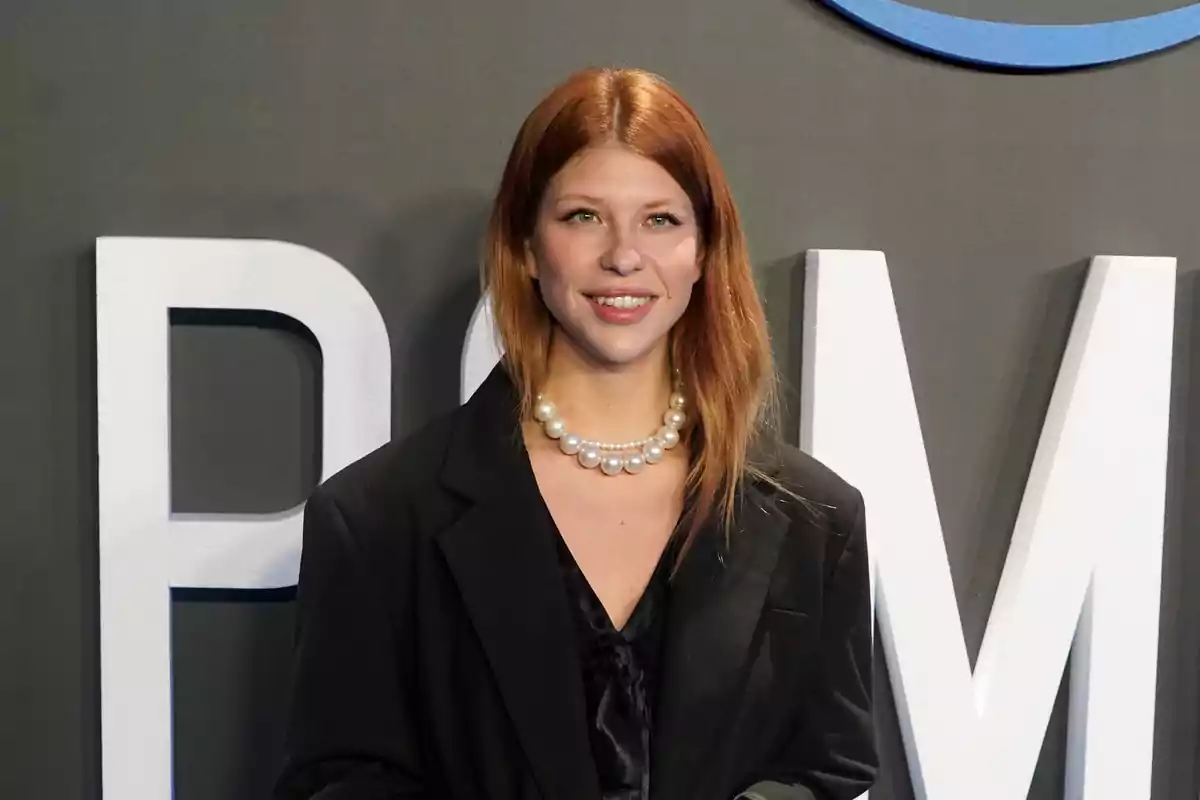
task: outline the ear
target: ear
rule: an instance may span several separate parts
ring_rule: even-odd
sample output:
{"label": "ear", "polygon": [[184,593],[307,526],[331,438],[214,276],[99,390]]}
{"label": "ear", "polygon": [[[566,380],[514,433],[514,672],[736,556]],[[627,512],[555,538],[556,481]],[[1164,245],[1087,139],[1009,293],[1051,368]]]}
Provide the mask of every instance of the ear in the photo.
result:
{"label": "ear", "polygon": [[525,274],[533,280],[538,280],[539,274],[538,260],[531,240],[526,240],[524,247],[523,261]]}

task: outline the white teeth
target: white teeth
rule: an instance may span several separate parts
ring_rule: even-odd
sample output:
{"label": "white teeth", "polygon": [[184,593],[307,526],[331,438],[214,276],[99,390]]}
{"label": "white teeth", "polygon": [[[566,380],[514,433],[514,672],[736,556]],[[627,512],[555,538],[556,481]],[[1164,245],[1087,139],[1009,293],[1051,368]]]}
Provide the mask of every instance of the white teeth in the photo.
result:
{"label": "white teeth", "polygon": [[602,297],[595,297],[594,300],[599,304],[616,308],[627,309],[639,307],[649,302],[650,298],[643,296],[606,296]]}

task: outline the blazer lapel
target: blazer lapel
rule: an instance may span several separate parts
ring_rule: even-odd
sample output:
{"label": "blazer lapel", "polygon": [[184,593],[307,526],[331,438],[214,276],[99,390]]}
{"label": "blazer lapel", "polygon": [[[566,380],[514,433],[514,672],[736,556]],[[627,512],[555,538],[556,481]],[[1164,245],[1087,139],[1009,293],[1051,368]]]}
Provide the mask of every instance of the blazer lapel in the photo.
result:
{"label": "blazer lapel", "polygon": [[521,440],[515,411],[517,399],[508,378],[498,366],[469,402],[465,421],[456,431],[442,472],[443,482],[472,501],[472,507],[438,538],[486,654],[521,745],[545,797],[599,800],[599,786],[588,743],[581,668],[574,645],[575,632],[554,545],[554,532]]}
{"label": "blazer lapel", "polygon": [[754,486],[746,486],[727,545],[720,526],[712,523],[701,530],[680,567],[672,587],[652,762],[653,797],[672,799],[696,796],[695,788],[706,780],[706,766],[716,762],[706,757],[724,720],[735,705],[751,642],[765,603],[770,580],[789,522],[772,498]]}

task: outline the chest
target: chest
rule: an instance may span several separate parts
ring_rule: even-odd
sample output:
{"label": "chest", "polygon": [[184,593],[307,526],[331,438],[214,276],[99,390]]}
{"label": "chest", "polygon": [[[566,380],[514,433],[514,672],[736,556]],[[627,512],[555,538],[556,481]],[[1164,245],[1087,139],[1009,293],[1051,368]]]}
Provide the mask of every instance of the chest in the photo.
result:
{"label": "chest", "polygon": [[558,531],[594,592],[618,629],[624,626],[649,582],[678,523],[683,504],[684,465],[665,461],[638,475],[605,476],[597,470],[582,470],[552,453],[531,456],[540,493]]}

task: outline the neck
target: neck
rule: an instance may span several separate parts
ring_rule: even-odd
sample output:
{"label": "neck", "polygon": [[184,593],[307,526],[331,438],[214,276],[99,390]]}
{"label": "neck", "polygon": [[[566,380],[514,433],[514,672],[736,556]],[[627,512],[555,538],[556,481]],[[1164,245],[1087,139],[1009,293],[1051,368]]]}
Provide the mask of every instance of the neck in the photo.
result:
{"label": "neck", "polygon": [[592,440],[614,442],[638,440],[650,435],[660,427],[673,387],[665,345],[649,357],[617,368],[602,368],[588,361],[559,336],[550,348],[548,379],[541,391],[555,406],[570,431]]}

